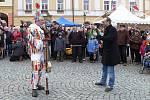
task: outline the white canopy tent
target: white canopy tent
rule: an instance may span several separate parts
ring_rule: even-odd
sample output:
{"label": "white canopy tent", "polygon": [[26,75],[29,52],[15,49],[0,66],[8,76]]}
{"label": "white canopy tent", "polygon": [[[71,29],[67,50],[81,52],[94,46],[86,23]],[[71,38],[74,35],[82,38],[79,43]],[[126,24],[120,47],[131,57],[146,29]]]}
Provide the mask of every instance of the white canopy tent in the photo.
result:
{"label": "white canopy tent", "polygon": [[91,22],[96,23],[103,23],[101,22],[103,19],[101,16],[96,18]]}
{"label": "white canopy tent", "polygon": [[145,17],[145,22],[146,24],[150,24],[150,17],[149,15],[146,19]]}
{"label": "white canopy tent", "polygon": [[127,10],[123,5],[120,5],[113,13],[108,16],[110,19],[111,17],[112,23],[117,23],[115,24],[120,23],[135,24],[145,24],[145,21],[141,18],[140,18],[133,14],[129,11],[128,12],[128,8]]}

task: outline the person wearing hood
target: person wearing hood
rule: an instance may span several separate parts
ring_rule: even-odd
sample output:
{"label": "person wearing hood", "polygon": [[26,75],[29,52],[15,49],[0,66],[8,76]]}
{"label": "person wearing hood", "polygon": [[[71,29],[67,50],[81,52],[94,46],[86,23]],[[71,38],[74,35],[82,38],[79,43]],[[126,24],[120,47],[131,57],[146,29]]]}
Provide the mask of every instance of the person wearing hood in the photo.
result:
{"label": "person wearing hood", "polygon": [[57,53],[57,57],[56,58],[60,61],[62,62],[64,58],[64,54],[66,47],[65,38],[64,40],[63,35],[60,31],[58,35],[58,36],[55,41],[54,51]]}

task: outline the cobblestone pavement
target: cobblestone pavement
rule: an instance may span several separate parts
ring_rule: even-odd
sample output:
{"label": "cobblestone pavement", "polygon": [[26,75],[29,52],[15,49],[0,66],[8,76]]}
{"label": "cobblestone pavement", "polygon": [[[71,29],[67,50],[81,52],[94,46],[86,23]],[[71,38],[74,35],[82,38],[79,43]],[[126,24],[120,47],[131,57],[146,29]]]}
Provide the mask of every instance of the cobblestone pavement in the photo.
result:
{"label": "cobblestone pavement", "polygon": [[[109,93],[105,93],[104,91],[105,87],[95,86],[94,83],[98,81],[101,74],[101,67],[102,67],[100,63],[95,63],[93,64],[86,62],[82,64],[80,63],[71,63],[70,61],[60,62],[59,63],[55,61],[52,62],[53,67],[52,71],[49,75],[49,89],[50,93],[49,95],[45,95],[45,91],[39,91],[39,95],[36,99],[31,96],[31,91],[30,78],[31,72],[30,61],[28,60],[21,62],[16,62],[12,63],[7,60],[9,59],[3,59],[5,60],[0,60],[0,100],[150,100],[150,74],[139,74],[139,70],[143,67],[139,66],[131,65],[125,67],[120,65],[116,66],[116,82],[114,90]],[[45,82],[43,78],[43,86]]]}

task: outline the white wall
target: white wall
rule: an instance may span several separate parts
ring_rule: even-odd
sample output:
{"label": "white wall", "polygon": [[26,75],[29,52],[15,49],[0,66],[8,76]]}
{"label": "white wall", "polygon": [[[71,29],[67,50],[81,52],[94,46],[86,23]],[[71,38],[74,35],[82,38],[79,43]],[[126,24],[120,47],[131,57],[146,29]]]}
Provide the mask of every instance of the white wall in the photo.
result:
{"label": "white wall", "polygon": [[95,5],[95,10],[100,10],[100,0],[93,0]]}
{"label": "white wall", "polygon": [[0,2],[0,6],[12,6],[12,0],[5,0],[5,2]]}
{"label": "white wall", "polygon": [[71,13],[72,12],[68,10],[72,9],[71,6],[71,0],[66,0],[66,8],[65,6],[66,10],[65,13],[66,15],[70,15]]}
{"label": "white wall", "polygon": [[24,15],[24,14],[23,1],[24,0],[18,0],[18,16],[20,16]]}

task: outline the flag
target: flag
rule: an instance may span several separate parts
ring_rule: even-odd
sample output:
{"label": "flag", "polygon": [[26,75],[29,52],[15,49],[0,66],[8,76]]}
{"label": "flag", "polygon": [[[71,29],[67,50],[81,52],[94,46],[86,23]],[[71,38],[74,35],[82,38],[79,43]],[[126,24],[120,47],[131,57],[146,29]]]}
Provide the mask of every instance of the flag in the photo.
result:
{"label": "flag", "polygon": [[134,11],[139,11],[139,9],[137,5],[134,5],[133,7]]}
{"label": "flag", "polygon": [[112,11],[116,10],[116,5],[112,5]]}
{"label": "flag", "polygon": [[116,10],[116,1],[114,1],[112,0],[111,3],[111,9],[112,11]]}

